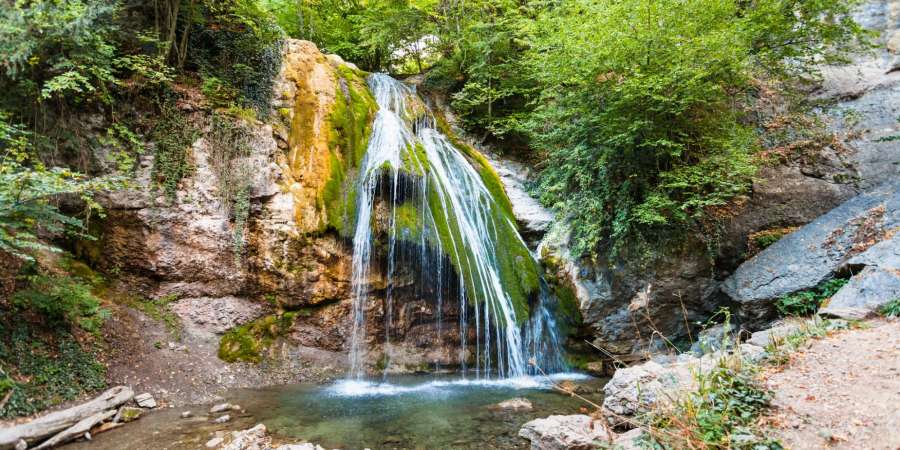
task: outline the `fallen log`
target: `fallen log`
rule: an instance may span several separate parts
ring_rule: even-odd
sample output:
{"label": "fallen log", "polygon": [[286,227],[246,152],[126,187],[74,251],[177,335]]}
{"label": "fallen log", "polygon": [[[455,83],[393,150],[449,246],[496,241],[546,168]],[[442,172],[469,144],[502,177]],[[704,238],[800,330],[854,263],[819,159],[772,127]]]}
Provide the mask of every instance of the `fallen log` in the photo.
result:
{"label": "fallen log", "polygon": [[99,412],[80,421],[71,427],[66,429],[40,444],[34,450],[48,449],[60,445],[83,435],[96,425],[110,418],[117,413],[115,409],[102,412]]}
{"label": "fallen log", "polygon": [[134,393],[131,388],[124,386],[119,386],[110,389],[92,400],[65,410],[58,411],[36,418],[29,422],[14,426],[0,429],[0,450],[13,449],[19,440],[25,440],[30,446],[41,440],[56,434],[94,415],[117,407],[133,398]]}

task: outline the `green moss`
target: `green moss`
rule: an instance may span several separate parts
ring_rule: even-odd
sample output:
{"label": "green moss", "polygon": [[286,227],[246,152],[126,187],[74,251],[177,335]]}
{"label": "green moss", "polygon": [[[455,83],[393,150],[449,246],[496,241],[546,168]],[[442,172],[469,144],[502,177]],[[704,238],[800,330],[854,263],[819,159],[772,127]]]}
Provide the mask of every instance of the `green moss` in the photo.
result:
{"label": "green moss", "polygon": [[415,206],[408,202],[396,206],[395,212],[397,233],[400,239],[416,242],[420,240],[423,230],[421,217],[422,215]]}
{"label": "green moss", "polygon": [[288,333],[293,324],[297,314],[296,312],[288,312],[278,315],[269,315],[230,330],[221,338],[218,353],[219,358],[227,362],[233,362],[240,361],[254,363],[259,363],[264,352],[274,343],[276,339]]}
{"label": "green moss", "polygon": [[169,333],[176,341],[181,339],[182,326],[179,317],[169,309],[169,304],[178,300],[178,296],[169,295],[154,299],[143,299],[136,297],[125,297],[121,302],[132,308],[139,310],[152,320],[163,323]]}
{"label": "green moss", "polygon": [[554,293],[557,299],[559,307],[559,314],[566,320],[574,325],[579,325],[582,323],[582,319],[578,300],[573,288],[566,284],[567,285],[557,285],[554,289]]}
{"label": "green moss", "polygon": [[352,173],[358,169],[365,154],[371,132],[371,125],[378,107],[365,82],[364,75],[345,66],[337,67],[338,76],[335,101],[329,119],[329,147],[332,170],[321,195],[320,204],[327,217],[327,226],[338,231],[342,236],[348,236],[352,231],[352,221],[355,217],[356,199]]}

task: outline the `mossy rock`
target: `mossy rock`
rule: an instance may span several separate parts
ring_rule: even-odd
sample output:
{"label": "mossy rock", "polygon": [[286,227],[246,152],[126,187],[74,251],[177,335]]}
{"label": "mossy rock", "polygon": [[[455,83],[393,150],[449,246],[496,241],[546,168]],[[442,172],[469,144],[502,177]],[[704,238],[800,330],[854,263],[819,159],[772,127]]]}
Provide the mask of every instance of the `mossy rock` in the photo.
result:
{"label": "mossy rock", "polygon": [[231,329],[222,336],[219,347],[218,355],[223,361],[230,362],[244,361],[256,364],[261,361],[264,353],[277,339],[286,335],[290,330],[298,313],[292,312],[287,312],[279,315],[270,315]]}

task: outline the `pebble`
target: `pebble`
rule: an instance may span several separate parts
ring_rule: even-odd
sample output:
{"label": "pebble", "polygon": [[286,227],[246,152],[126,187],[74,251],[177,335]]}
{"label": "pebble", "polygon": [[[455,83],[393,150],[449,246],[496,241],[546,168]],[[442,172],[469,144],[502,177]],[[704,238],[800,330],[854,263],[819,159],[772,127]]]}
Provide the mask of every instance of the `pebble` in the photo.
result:
{"label": "pebble", "polygon": [[150,393],[143,393],[134,397],[134,401],[140,406],[144,408],[149,408],[151,409],[157,407],[157,402]]}
{"label": "pebble", "polygon": [[190,411],[185,411],[181,413],[180,417],[183,419],[192,417],[193,413]]}
{"label": "pebble", "polygon": [[226,414],[224,415],[219,417],[214,420],[215,423],[224,423],[228,422],[231,418],[230,415]]}
{"label": "pebble", "polygon": [[217,413],[224,412],[231,409],[232,408],[231,404],[227,403],[220,403],[210,408],[209,412],[213,414]]}

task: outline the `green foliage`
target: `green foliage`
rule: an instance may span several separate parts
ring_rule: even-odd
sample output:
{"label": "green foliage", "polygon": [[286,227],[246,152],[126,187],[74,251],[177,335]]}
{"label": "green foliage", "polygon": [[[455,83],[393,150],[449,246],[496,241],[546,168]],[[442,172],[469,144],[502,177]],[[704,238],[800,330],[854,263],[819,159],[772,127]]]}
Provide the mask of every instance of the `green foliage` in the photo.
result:
{"label": "green foliage", "polygon": [[253,108],[264,118],[269,112],[274,79],[281,65],[281,53],[283,32],[271,16],[254,1],[246,0],[231,0],[223,1],[203,0],[193,23],[194,30],[190,35],[190,62],[204,73],[204,94],[215,91],[214,100],[221,101],[231,97],[239,106]]}
{"label": "green foliage", "polygon": [[76,339],[64,328],[43,328],[23,319],[21,315],[11,315],[2,310],[3,318],[0,323],[0,396],[11,392],[9,399],[0,409],[0,417],[7,419],[32,414],[63,402],[77,399],[84,394],[105,388],[105,369],[91,352],[85,351]]}
{"label": "green foliage", "polygon": [[111,84],[115,83],[116,46],[110,41],[115,28],[112,19],[118,8],[118,1],[65,0],[39,0],[6,5],[2,11],[0,33],[0,54],[4,55],[2,66],[7,82],[14,82],[21,89],[15,94],[22,94],[26,97],[45,100],[60,97],[75,101],[98,100],[108,103],[111,99],[106,92]]}
{"label": "green foliage", "polygon": [[896,298],[883,305],[879,310],[879,312],[882,316],[889,317],[900,317],[900,298]]}
{"label": "green foliage", "polygon": [[109,316],[108,310],[101,308],[100,300],[92,292],[92,287],[83,280],[65,275],[52,275],[38,274],[25,277],[29,287],[14,294],[12,298],[12,305],[21,310],[37,312],[52,326],[61,326],[65,327],[69,324],[74,324],[86,331],[93,332],[98,332],[103,323]]}
{"label": "green foliage", "polygon": [[784,449],[778,441],[767,437],[758,425],[759,416],[770,406],[771,395],[758,375],[758,367],[741,360],[739,355],[720,358],[712,368],[701,367],[694,375],[698,388],[674,398],[670,405],[658,407],[648,415],[650,434],[643,441],[643,447],[656,449],[683,448],[775,450]]}
{"label": "green foliage", "polygon": [[823,302],[829,298],[842,288],[849,280],[837,278],[825,281],[819,285],[812,289],[798,292],[783,296],[777,300],[776,307],[780,314],[784,316],[803,316],[815,314]]}
{"label": "green foliage", "polygon": [[155,148],[153,172],[154,179],[161,185],[163,191],[170,200],[174,200],[180,181],[193,171],[191,152],[191,146],[199,136],[199,132],[184,113],[177,109],[173,102],[164,102],[161,106],[160,116],[153,129],[151,136],[155,144]]}
{"label": "green foliage", "polygon": [[367,70],[378,71],[397,69],[404,73],[419,72],[429,63],[429,44],[419,40],[433,31],[434,8],[438,2],[431,0],[263,0],[263,4],[271,12],[290,36],[315,42],[323,52],[337,54]]}
{"label": "green foliage", "polygon": [[0,111],[0,150],[4,151],[0,159],[0,250],[26,260],[32,260],[34,251],[57,251],[57,248],[40,240],[38,234],[42,232],[53,234],[67,233],[72,236],[87,238],[85,223],[82,219],[64,214],[57,207],[58,200],[64,196],[80,199],[84,205],[84,214],[86,218],[92,213],[102,213],[100,206],[93,198],[95,193],[116,188],[121,185],[121,177],[100,177],[92,179],[71,170],[57,167],[47,168],[36,157],[29,139],[31,135],[20,125],[10,123],[8,114]]}
{"label": "green foliage", "polygon": [[250,199],[253,178],[257,169],[251,165],[250,154],[252,150],[250,146],[251,130],[242,119],[234,119],[221,113],[214,113],[211,118],[208,140],[210,147],[210,164],[217,180],[217,194],[222,205],[233,222],[232,245],[235,258],[239,263],[244,247],[244,236],[246,221],[249,215]]}

